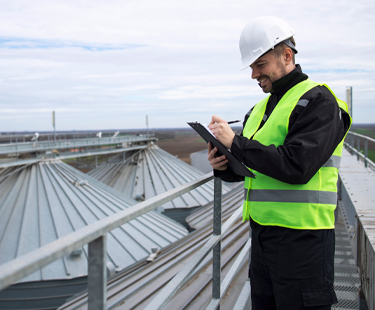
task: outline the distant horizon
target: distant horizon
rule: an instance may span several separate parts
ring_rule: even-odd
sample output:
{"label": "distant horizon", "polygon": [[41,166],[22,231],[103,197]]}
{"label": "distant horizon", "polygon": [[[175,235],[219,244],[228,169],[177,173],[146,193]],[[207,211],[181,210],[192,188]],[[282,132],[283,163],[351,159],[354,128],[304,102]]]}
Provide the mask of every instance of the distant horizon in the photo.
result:
{"label": "distant horizon", "polygon": [[[70,130],[56,130],[56,133],[80,132],[100,132],[125,131],[145,131],[150,130],[148,131],[161,130],[192,130],[193,132],[193,129],[189,127],[161,127],[157,128],[125,128],[121,129],[117,128],[113,129],[94,129],[78,130],[74,129]],[[55,131],[51,130],[26,130],[24,131],[2,131],[1,130],[0,135],[15,133],[17,133],[22,134],[20,133],[34,134],[35,132],[42,133],[52,133]],[[375,126],[375,123],[353,123],[351,127],[364,126]],[[231,126],[231,128],[236,129],[242,128],[242,126]]]}

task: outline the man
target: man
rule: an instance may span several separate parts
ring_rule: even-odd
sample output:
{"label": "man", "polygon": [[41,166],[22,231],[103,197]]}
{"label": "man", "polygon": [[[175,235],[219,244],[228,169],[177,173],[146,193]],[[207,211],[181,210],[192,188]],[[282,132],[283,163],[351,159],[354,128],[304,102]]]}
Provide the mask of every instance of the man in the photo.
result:
{"label": "man", "polygon": [[225,156],[216,156],[217,148],[208,147],[208,159],[216,175],[229,182],[245,181],[245,199],[243,207],[243,218],[250,221],[252,232],[252,248],[249,272],[251,287],[252,309],[276,309],[280,310],[305,309],[330,309],[337,299],[333,289],[335,236],[334,231],[334,211],[336,207],[338,171],[344,139],[351,123],[346,104],[337,98],[327,86],[310,81],[299,65],[295,65],[296,44],[293,36],[295,32],[286,22],[276,17],[259,17],[245,26],[240,39],[240,49],[243,63],[242,69],[250,67],[252,71],[252,78],[257,80],[264,93],[271,94],[256,105],[246,114],[241,135],[235,135],[225,120],[213,115],[209,128],[217,138],[242,162],[256,174],[255,179],[235,175],[227,165]]}

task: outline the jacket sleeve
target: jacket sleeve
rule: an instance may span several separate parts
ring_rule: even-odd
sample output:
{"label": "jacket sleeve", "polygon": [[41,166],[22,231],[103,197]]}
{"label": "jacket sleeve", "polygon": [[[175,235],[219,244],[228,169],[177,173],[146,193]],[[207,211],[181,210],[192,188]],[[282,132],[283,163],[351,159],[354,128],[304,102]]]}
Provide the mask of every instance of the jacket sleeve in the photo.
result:
{"label": "jacket sleeve", "polygon": [[214,170],[214,176],[216,177],[220,177],[223,181],[230,182],[239,182],[244,181],[244,177],[236,174],[228,167],[227,169],[223,171],[221,170]]}
{"label": "jacket sleeve", "polygon": [[306,107],[297,106],[292,113],[289,124],[289,131],[285,139],[284,144],[277,147],[273,145],[266,146],[254,140],[250,140],[245,137],[236,135],[231,147],[231,152],[246,165],[253,169],[278,180],[292,184],[304,184],[308,182],[320,168],[330,157],[339,143],[344,137],[350,125],[349,117],[346,112],[340,109],[334,97],[326,87],[318,86],[305,94],[301,99],[307,99],[308,103]]}

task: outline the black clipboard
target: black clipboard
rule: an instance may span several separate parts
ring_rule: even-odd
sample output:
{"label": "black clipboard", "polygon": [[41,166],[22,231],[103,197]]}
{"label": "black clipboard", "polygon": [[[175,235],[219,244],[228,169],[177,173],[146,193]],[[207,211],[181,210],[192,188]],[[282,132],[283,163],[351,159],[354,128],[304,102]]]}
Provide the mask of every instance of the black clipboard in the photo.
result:
{"label": "black clipboard", "polygon": [[228,165],[232,170],[232,171],[238,175],[255,178],[255,175],[242,163],[219,141],[209,132],[207,130],[201,123],[197,122],[187,122],[187,124],[191,126],[207,143],[210,142],[213,146],[218,148],[218,153],[217,151],[218,156],[225,155],[228,160]]}

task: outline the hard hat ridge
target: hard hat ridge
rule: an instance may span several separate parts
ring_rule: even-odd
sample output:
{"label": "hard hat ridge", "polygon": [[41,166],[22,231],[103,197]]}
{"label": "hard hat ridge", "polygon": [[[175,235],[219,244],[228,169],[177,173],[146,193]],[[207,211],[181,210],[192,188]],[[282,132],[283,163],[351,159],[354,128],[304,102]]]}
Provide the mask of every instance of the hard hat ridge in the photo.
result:
{"label": "hard hat ridge", "polygon": [[297,51],[293,43],[289,40],[296,32],[283,20],[274,16],[262,16],[264,17],[259,17],[249,22],[244,28],[241,33],[239,45],[242,58],[242,65],[240,69],[241,71],[251,65],[254,61],[279,44],[284,43],[291,48],[297,53]]}

